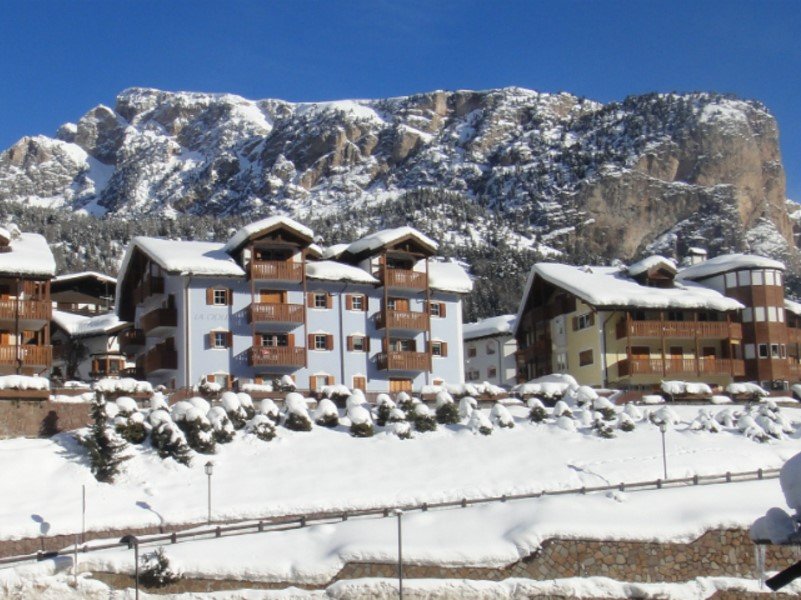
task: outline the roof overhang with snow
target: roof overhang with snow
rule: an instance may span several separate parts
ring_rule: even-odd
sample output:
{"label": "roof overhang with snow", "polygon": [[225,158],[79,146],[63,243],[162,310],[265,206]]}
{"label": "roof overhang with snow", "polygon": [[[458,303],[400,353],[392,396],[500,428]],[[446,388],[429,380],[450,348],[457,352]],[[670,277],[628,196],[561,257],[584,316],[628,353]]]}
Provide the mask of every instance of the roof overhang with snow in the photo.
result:
{"label": "roof overhang with snow", "polygon": [[311,229],[288,217],[280,216],[272,216],[244,226],[233,235],[224,246],[224,251],[229,254],[234,255],[250,242],[270,235],[283,230],[291,235],[304,247],[312,245],[314,235]]}
{"label": "roof overhang with snow", "polygon": [[49,245],[47,241],[42,235],[33,233],[20,233],[12,238],[5,251],[0,253],[0,276],[15,276],[30,279],[50,279],[55,275],[56,263]]}
{"label": "roof overhang with snow", "polygon": [[759,269],[763,268],[780,270],[784,271],[786,267],[782,262],[761,256],[737,253],[721,255],[683,269],[678,273],[677,278],[687,280],[696,280],[703,279],[732,271],[741,270]]}
{"label": "roof overhang with snow", "polygon": [[352,262],[358,261],[381,252],[393,250],[411,253],[423,256],[433,256],[439,247],[437,243],[416,229],[409,226],[405,226],[397,228],[378,231],[349,244],[341,255],[343,259]]}

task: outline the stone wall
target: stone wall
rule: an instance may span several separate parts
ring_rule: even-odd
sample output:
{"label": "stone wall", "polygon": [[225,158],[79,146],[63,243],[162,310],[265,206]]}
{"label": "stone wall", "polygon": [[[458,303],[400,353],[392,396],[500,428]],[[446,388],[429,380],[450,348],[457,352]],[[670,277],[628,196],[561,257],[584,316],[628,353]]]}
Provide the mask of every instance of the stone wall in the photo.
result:
{"label": "stone wall", "polygon": [[60,432],[79,428],[88,424],[90,420],[90,405],[85,403],[59,403],[46,400],[29,400],[0,400],[0,438],[27,437],[48,437]]}

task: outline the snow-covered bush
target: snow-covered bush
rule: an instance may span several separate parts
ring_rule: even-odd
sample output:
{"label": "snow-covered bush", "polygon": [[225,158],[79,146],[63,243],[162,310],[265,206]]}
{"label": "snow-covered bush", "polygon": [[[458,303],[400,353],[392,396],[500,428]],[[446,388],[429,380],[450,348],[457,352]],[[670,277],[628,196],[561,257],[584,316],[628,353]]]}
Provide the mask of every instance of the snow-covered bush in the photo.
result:
{"label": "snow-covered bush", "polygon": [[614,438],[615,436],[614,432],[611,426],[601,417],[600,413],[595,413],[599,416],[594,421],[593,425],[593,429],[598,436],[607,439]]}
{"label": "snow-covered bush", "polygon": [[366,400],[364,396],[360,394],[350,394],[345,398],[344,403],[345,409],[348,410],[352,407],[363,406],[366,404]]}
{"label": "snow-covered bush", "polygon": [[276,435],[276,430],[275,423],[264,414],[257,414],[247,422],[245,430],[254,435],[263,441],[271,441]]}
{"label": "snow-covered bush", "polygon": [[566,402],[563,400],[559,400],[555,405],[553,411],[553,417],[559,417],[564,416],[569,418],[573,418],[573,413]]}
{"label": "snow-covered bush", "polygon": [[306,401],[301,394],[294,392],[289,392],[285,399],[285,409],[284,426],[293,431],[310,431],[312,428],[312,422],[309,416]]}
{"label": "snow-covered bush", "polygon": [[641,410],[637,406],[632,403],[627,403],[623,409],[626,414],[635,422],[643,420],[643,415]]}
{"label": "snow-covered bush", "polygon": [[317,425],[331,428],[336,427],[339,423],[339,413],[337,408],[333,401],[327,398],[321,399],[316,408],[314,415],[314,421]]}
{"label": "snow-covered bush", "polygon": [[153,428],[151,432],[151,444],[161,458],[171,458],[181,464],[188,466],[191,462],[190,451],[183,433],[180,429],[172,420],[170,416],[166,411],[160,410],[152,412],[149,419]]}
{"label": "snow-covered bush", "polygon": [[724,404],[729,404],[733,401],[730,397],[723,395],[711,395],[710,402],[717,405]]}
{"label": "snow-covered bush", "polygon": [[397,407],[395,403],[387,394],[380,394],[377,398],[378,404],[376,410],[376,423],[382,427],[386,425],[389,419],[391,411]]}
{"label": "snow-covered bush", "polygon": [[651,413],[649,417],[650,421],[656,425],[661,425],[663,424],[671,426],[679,423],[680,419],[676,412],[671,408],[667,406],[664,406]]}
{"label": "snow-covered bush", "polygon": [[539,423],[544,421],[547,417],[547,412],[543,403],[539,398],[535,397],[528,398],[527,404],[530,409],[529,414],[529,418],[531,422]]}
{"label": "snow-covered bush", "polygon": [[202,412],[202,408],[192,406],[183,413],[183,418],[177,423],[184,433],[188,444],[192,449],[199,453],[206,454],[214,454],[216,447],[215,436],[212,430],[212,425],[206,415]]}
{"label": "snow-covered bush", "polygon": [[283,375],[281,378],[273,382],[273,387],[279,391],[284,392],[294,392],[296,389],[296,385],[294,381],[291,376],[287,375]]}
{"label": "snow-covered bush", "polygon": [[138,381],[132,378],[104,378],[95,382],[92,387],[94,391],[101,392],[105,394],[153,394],[153,388],[149,382],[143,381]]}
{"label": "snow-covered bush", "polygon": [[120,396],[115,400],[118,410],[117,416],[128,417],[139,411],[136,401],[132,398],[125,396]]}
{"label": "snow-covered bush", "polygon": [[237,394],[230,391],[225,391],[221,396],[220,401],[229,419],[235,430],[243,429],[247,420],[247,414],[241,404],[241,402]]}
{"label": "snow-covered bush", "polygon": [[273,400],[269,398],[266,398],[261,401],[260,406],[260,413],[264,415],[268,418],[273,421],[273,423],[277,424],[280,418],[280,412],[278,407]]}
{"label": "snow-covered bush", "polygon": [[415,405],[421,402],[419,399],[411,397],[408,393],[404,392],[399,392],[396,396],[396,403],[402,410],[408,414],[414,411]]}
{"label": "snow-covered bush", "polygon": [[480,410],[475,409],[470,416],[467,426],[472,432],[481,434],[482,435],[490,435],[493,430],[493,425],[489,418]]}
{"label": "snow-covered bush", "polygon": [[115,430],[125,441],[135,444],[140,444],[144,442],[147,437],[147,430],[142,413],[137,411],[126,417],[121,414],[114,419]]}
{"label": "snow-covered bush", "polygon": [[712,415],[710,409],[701,409],[695,419],[690,424],[690,429],[694,431],[704,431],[714,433],[720,432],[720,425]]}
{"label": "snow-covered bush", "polygon": [[513,419],[508,409],[501,404],[495,402],[490,414],[490,419],[493,424],[494,425],[501,428],[513,428],[515,424]]}
{"label": "snow-covered bush", "polygon": [[140,559],[141,563],[139,574],[139,580],[143,586],[150,588],[161,588],[175,582],[179,579],[179,575],[171,568],[169,560],[163,548],[159,547],[157,550],[143,554]]}
{"label": "snow-covered bush", "polygon": [[616,412],[615,407],[609,399],[605,397],[597,396],[592,402],[591,406],[595,411],[599,412],[605,421],[612,421],[616,419]]}
{"label": "snow-covered bush", "polygon": [[756,401],[763,397],[769,396],[767,391],[766,391],[756,383],[748,382],[735,382],[727,385],[726,391],[730,396],[735,397],[741,400],[751,400]]}
{"label": "snow-covered bush", "polygon": [[413,419],[415,430],[419,432],[427,432],[437,430],[437,422],[434,414],[424,403],[419,403],[414,405],[409,417]]}
{"label": "snow-covered bush", "polygon": [[632,432],[635,428],[635,423],[633,419],[627,414],[624,412],[618,416],[618,429],[624,432]]}
{"label": "snow-covered bush", "polygon": [[395,435],[400,439],[410,439],[412,435],[411,427],[409,423],[405,421],[396,421],[392,422],[389,422],[387,426],[388,431],[389,431]]}
{"label": "snow-covered bush", "polygon": [[562,429],[566,431],[576,431],[576,425],[574,419],[573,419],[564,415],[556,418],[556,425]]}
{"label": "snow-covered bush", "polygon": [[151,411],[163,409],[165,410],[169,410],[169,405],[163,393],[159,392],[154,392],[149,401]]}
{"label": "snow-covered bush", "polygon": [[222,406],[214,406],[207,412],[207,417],[213,437],[212,439],[221,444],[229,443],[234,439],[235,433],[235,429],[229,418],[227,413]]}
{"label": "snow-covered bush", "polygon": [[593,426],[594,422],[594,416],[593,411],[586,407],[581,410],[579,418],[582,426],[586,428]]}
{"label": "snow-covered bush", "polygon": [[362,406],[351,406],[348,410],[348,417],[351,421],[350,432],[353,437],[372,437],[374,430],[372,420],[369,411]]}
{"label": "snow-covered bush", "polygon": [[665,399],[662,395],[656,394],[652,394],[648,395],[643,395],[641,399],[642,403],[646,405],[656,405],[665,403]]}
{"label": "snow-covered bush", "polygon": [[461,398],[459,402],[459,419],[464,420],[469,419],[473,412],[477,410],[478,404],[475,398],[471,396],[466,396]]}
{"label": "snow-covered bush", "polygon": [[206,396],[210,397],[214,397],[218,395],[222,389],[221,383],[204,380],[198,387],[198,391]]}
{"label": "snow-covered bush", "polygon": [[440,391],[436,397],[436,419],[439,424],[456,424],[459,420],[459,411],[451,394],[446,391]]}
{"label": "snow-covered bush", "polygon": [[387,421],[389,423],[407,422],[407,418],[406,413],[399,408],[393,408],[390,412]]}
{"label": "snow-covered bush", "polygon": [[208,413],[212,405],[205,399],[199,396],[195,396],[190,398],[187,402],[197,409],[203,414]]}
{"label": "snow-covered bush", "polygon": [[238,392],[237,396],[239,400],[241,408],[245,411],[246,417],[248,419],[252,419],[256,415],[256,411],[253,402],[252,397],[248,393],[242,392]]}
{"label": "snow-covered bush", "polygon": [[575,390],[575,399],[578,406],[582,407],[586,405],[592,406],[593,402],[599,397],[596,391],[590,386],[582,385]]}

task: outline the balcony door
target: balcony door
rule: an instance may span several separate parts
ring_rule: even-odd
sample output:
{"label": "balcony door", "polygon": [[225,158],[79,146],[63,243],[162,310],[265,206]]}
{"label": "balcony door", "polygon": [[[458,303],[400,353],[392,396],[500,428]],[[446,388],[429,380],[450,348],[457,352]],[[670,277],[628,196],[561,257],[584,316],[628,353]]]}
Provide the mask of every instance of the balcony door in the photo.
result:
{"label": "balcony door", "polygon": [[260,290],[259,295],[259,302],[263,304],[286,304],[286,291],[274,290]]}
{"label": "balcony door", "polygon": [[387,298],[387,309],[393,311],[409,312],[410,307],[409,302],[409,298]]}
{"label": "balcony door", "polygon": [[[413,339],[408,339],[395,338],[391,339],[390,338],[388,351],[399,352],[416,352],[416,341]],[[386,342],[384,339],[384,346],[386,346]]]}
{"label": "balcony door", "polygon": [[288,347],[294,344],[294,334],[289,334],[261,333],[256,335],[256,342],[258,346],[267,347]]}

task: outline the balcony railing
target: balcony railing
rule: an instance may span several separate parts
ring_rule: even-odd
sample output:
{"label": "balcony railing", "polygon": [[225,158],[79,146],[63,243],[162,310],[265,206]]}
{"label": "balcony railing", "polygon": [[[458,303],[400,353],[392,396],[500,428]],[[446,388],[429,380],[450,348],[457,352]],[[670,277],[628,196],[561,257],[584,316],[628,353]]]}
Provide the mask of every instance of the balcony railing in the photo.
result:
{"label": "balcony railing", "polygon": [[428,286],[427,276],[425,272],[420,272],[409,269],[405,269],[387,268],[385,277],[383,268],[377,271],[375,275],[382,283],[386,288],[395,288],[419,290],[425,290]]}
{"label": "balcony railing", "polygon": [[4,345],[0,347],[0,365],[16,367],[17,365],[35,367],[49,367],[52,363],[52,346],[17,345]]}
{"label": "balcony railing", "polygon": [[423,331],[427,329],[428,325],[427,314],[422,312],[390,310],[384,310],[377,316],[376,325],[377,329],[385,329],[383,328]]}
{"label": "balcony railing", "polygon": [[630,358],[618,362],[618,372],[621,377],[636,375],[657,375],[661,376],[676,375],[726,375],[741,376],[745,375],[744,361],[739,359],[701,358],[697,359],[647,358]]}
{"label": "balcony railing", "polygon": [[250,318],[253,323],[269,322],[270,323],[302,323],[304,319],[304,306],[299,304],[273,303],[252,303],[250,309]]}
{"label": "balcony railing", "polygon": [[306,363],[306,349],[302,347],[278,346],[274,347],[268,346],[253,346],[250,352],[250,365],[256,367],[303,367]]}
{"label": "balcony railing", "polygon": [[519,351],[522,356],[527,359],[537,356],[546,357],[550,358],[552,350],[551,338],[546,337],[535,341],[533,344]]}
{"label": "balcony railing", "polygon": [[164,278],[159,276],[148,276],[135,288],[133,296],[135,304],[139,304],[152,295],[160,294],[164,294]]}
{"label": "balcony railing", "polygon": [[150,373],[161,370],[172,370],[177,369],[177,351],[173,348],[168,347],[164,344],[159,344],[146,353],[144,357],[143,365],[145,373]]}
{"label": "balcony railing", "polygon": [[51,319],[52,309],[52,304],[41,300],[23,299],[18,300],[14,298],[0,300],[0,320],[14,320],[18,318],[21,320],[28,320],[45,321]]}
{"label": "balcony railing", "polygon": [[291,261],[251,261],[251,278],[259,280],[273,280],[295,282],[300,282],[303,278],[303,263]]}
{"label": "balcony railing", "polygon": [[630,321],[622,320],[618,322],[616,334],[618,339],[625,337],[656,337],[691,338],[696,337],[710,339],[742,339],[742,325],[738,323],[733,323],[709,321],[660,321],[656,320]]}
{"label": "balcony railing", "polygon": [[129,352],[144,346],[146,338],[145,333],[143,329],[136,328],[134,329],[129,329],[122,331],[119,335],[119,343],[120,349],[124,352]]}
{"label": "balcony railing", "polygon": [[379,370],[419,371],[426,371],[429,367],[428,355],[426,353],[407,351],[390,351],[388,352],[383,352],[377,355],[377,365]]}
{"label": "balcony railing", "polygon": [[156,309],[144,315],[140,321],[141,328],[146,335],[158,335],[163,334],[167,330],[177,326],[177,312],[175,308],[164,307]]}

